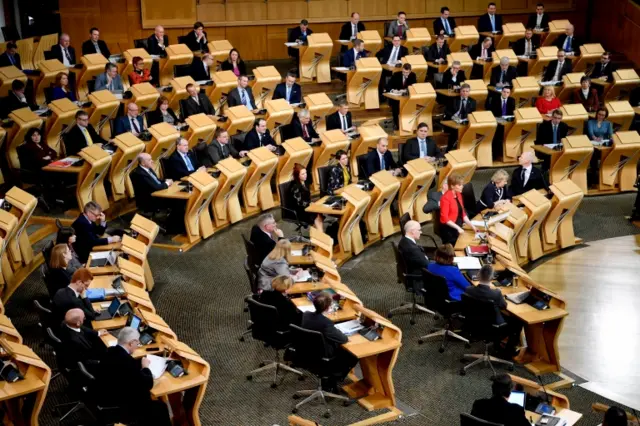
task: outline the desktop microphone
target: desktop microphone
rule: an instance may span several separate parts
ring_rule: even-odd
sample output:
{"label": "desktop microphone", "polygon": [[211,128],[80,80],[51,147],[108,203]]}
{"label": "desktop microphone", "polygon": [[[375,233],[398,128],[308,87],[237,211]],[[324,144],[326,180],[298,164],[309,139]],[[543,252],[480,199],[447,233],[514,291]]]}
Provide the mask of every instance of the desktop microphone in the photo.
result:
{"label": "desktop microphone", "polygon": [[545,396],[545,402],[548,404],[550,404],[550,398],[547,392],[543,382],[540,375],[536,375],[536,377],[544,392]]}

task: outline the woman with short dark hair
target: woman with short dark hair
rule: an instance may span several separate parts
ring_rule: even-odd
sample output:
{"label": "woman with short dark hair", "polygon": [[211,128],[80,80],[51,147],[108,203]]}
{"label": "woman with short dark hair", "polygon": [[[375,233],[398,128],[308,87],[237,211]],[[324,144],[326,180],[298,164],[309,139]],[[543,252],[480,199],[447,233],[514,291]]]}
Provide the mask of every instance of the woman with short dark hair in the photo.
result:
{"label": "woman with short dark hair", "polygon": [[445,244],[438,247],[435,254],[435,263],[430,263],[428,267],[429,271],[446,279],[449,292],[449,300],[457,301],[461,301],[461,295],[470,284],[462,274],[458,267],[454,263],[455,252],[453,246],[450,244]]}

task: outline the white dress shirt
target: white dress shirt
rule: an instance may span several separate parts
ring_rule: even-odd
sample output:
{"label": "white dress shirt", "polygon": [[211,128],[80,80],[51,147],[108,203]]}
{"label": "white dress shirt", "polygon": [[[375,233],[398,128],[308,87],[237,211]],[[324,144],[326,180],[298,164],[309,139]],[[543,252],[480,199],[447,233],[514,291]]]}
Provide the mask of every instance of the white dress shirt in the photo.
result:
{"label": "white dress shirt", "polygon": [[394,65],[396,64],[399,52],[399,47],[393,46],[392,49],[391,53],[388,60],[387,65]]}
{"label": "white dress shirt", "polygon": [[532,165],[527,166],[529,167],[524,167],[523,170],[524,174],[523,183],[523,187],[526,186],[527,183],[530,177],[532,168]]}

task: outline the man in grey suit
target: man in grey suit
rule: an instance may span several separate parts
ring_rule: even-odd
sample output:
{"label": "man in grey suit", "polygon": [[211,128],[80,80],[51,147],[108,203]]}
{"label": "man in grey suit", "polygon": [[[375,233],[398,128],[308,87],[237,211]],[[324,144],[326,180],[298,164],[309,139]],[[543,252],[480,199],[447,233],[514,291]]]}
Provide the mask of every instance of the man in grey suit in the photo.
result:
{"label": "man in grey suit", "polygon": [[104,89],[108,90],[113,93],[116,92],[123,92],[124,90],[121,78],[118,74],[117,66],[110,62],[105,65],[105,72],[97,76],[95,82],[94,91],[104,90]]}
{"label": "man in grey suit", "polygon": [[401,11],[397,13],[397,20],[391,22],[388,29],[386,37],[392,37],[397,35],[401,37],[401,39],[406,39],[406,31],[409,30],[409,25],[406,20],[406,16],[405,12]]}
{"label": "man in grey suit", "polygon": [[245,105],[251,112],[257,113],[257,109],[252,91],[250,87],[248,87],[248,78],[245,74],[238,77],[238,86],[234,89],[230,91],[227,97],[227,103],[229,107],[240,105]]}
{"label": "man in grey suit", "polygon": [[440,200],[444,194],[448,191],[448,183],[446,178],[442,183],[440,191],[429,191],[427,197],[427,202],[423,207],[423,212],[427,214],[432,212],[436,210],[440,207]]}
{"label": "man in grey suit", "polygon": [[228,140],[230,140],[228,132],[222,128],[217,128],[212,142],[208,146],[205,142],[200,143],[194,148],[199,161],[204,166],[208,168],[216,165],[220,161],[230,157],[239,158],[239,153]]}

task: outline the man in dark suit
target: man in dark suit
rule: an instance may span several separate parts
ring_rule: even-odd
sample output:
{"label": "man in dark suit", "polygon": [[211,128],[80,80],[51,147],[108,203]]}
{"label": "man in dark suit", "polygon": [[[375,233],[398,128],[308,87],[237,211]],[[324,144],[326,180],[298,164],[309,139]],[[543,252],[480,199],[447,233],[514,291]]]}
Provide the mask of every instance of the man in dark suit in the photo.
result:
{"label": "man in dark suit", "polygon": [[194,84],[189,83],[186,87],[189,97],[181,101],[184,117],[185,119],[192,115],[203,113],[207,115],[211,118],[214,118],[215,114],[215,110],[206,94],[200,93]]}
{"label": "man in dark suit", "polygon": [[[357,39],[357,34],[365,30],[365,26],[360,20],[360,15],[356,12],[352,12],[350,22],[346,23],[342,26],[340,31],[339,40],[352,40]],[[342,51],[347,50],[346,46],[342,45]]]}
{"label": "man in dark suit", "polygon": [[201,166],[195,154],[189,150],[189,144],[187,140],[181,137],[177,142],[175,151],[167,160],[165,164],[165,176],[176,181],[178,181],[184,177],[190,175],[201,167]]}
{"label": "man in dark suit", "polygon": [[196,52],[209,52],[207,34],[204,30],[204,26],[202,22],[196,21],[193,26],[193,30],[185,36],[184,42],[191,51]]}
{"label": "man in dark suit", "polygon": [[326,130],[341,129],[345,134],[355,130],[355,126],[353,126],[351,113],[349,111],[349,107],[347,101],[341,101],[338,105],[337,111],[333,113],[326,116]]}
{"label": "man in dark suit", "polygon": [[55,330],[55,334],[61,341],[64,354],[63,358],[68,362],[67,367],[72,368],[77,368],[77,362],[81,362],[91,370],[89,371],[96,371],[92,366],[96,365],[106,352],[106,347],[100,336],[107,334],[106,330],[95,331],[88,327],[84,326],[85,319],[85,315],[83,310],[79,308],[74,308],[67,311],[59,330]]}
{"label": "man in dark suit", "polygon": [[500,59],[500,65],[493,68],[491,75],[490,81],[490,85],[499,88],[506,86],[510,87],[512,86],[512,82],[517,76],[517,71],[515,67],[510,65],[508,57],[504,57]]}
{"label": "man in dark suit", "polygon": [[147,52],[151,55],[166,56],[165,48],[169,46],[169,40],[162,26],[159,25],[154,28],[154,34],[148,37],[147,42]]}
{"label": "man in dark suit", "polygon": [[167,405],[161,400],[152,400],[150,392],[154,385],[154,378],[149,368],[151,361],[146,357],[137,359],[130,356],[139,346],[140,333],[132,327],[124,327],[118,334],[117,345],[108,348],[101,362],[96,377],[97,402],[103,406],[114,406],[119,408],[116,421],[128,423],[134,421],[142,426],[171,426]]}
{"label": "man in dark suit", "polygon": [[341,66],[348,68],[355,67],[356,61],[361,58],[367,56],[364,50],[364,43],[361,39],[356,39],[352,41],[353,48],[346,51],[342,54]]}
{"label": "man in dark suit", "polygon": [[87,268],[81,268],[75,271],[68,286],[60,289],[56,292],[52,300],[53,310],[54,315],[58,323],[62,322],[67,312],[72,309],[76,308],[82,310],[85,316],[84,325],[89,328],[92,328],[91,322],[100,314],[94,310],[90,301],[86,296],[86,291],[94,277]]}
{"label": "man in dark suit", "polygon": [[278,228],[277,223],[272,213],[264,213],[259,217],[257,223],[251,228],[250,241],[254,244],[256,259],[253,260],[259,265],[260,265],[264,259],[275,247],[278,240],[284,238],[284,235],[282,230]]}
{"label": "man in dark suit", "polygon": [[201,164],[207,168],[215,166],[218,162],[227,158],[240,158],[239,153],[230,142],[229,134],[225,129],[218,127],[215,132],[214,138],[210,144],[200,143],[195,147],[195,151]]}
{"label": "man in dark suit", "polygon": [[417,127],[416,134],[417,138],[408,139],[403,148],[402,161],[403,164],[418,158],[423,158],[430,162],[435,162],[437,158],[442,156],[440,150],[433,139],[428,136],[429,128],[427,123],[419,123]]}
{"label": "man in dark suit", "polygon": [[492,385],[492,397],[487,399],[479,399],[474,402],[471,414],[472,415],[483,420],[502,425],[517,426],[530,426],[530,423],[525,414],[524,406],[508,402],[513,386],[511,378],[508,374],[500,374],[494,377]]}
{"label": "man in dark suit", "polygon": [[444,36],[438,35],[435,42],[428,48],[423,48],[423,55],[427,61],[432,62],[439,63],[446,63],[447,59],[447,55],[451,53],[448,44],[447,44]]}
{"label": "man in dark suit", "polygon": [[75,116],[76,124],[63,137],[65,152],[66,157],[76,155],[83,149],[90,145],[97,144],[103,145],[109,143],[100,136],[89,122],[89,117],[87,112],[79,109]]}
{"label": "man in dark suit", "polygon": [[450,13],[449,8],[445,6],[446,7],[441,7],[441,17],[434,20],[433,25],[435,35],[443,35],[454,36],[455,34],[456,23],[454,18],[450,17]]}
{"label": "man in dark suit", "polygon": [[551,61],[545,70],[543,80],[543,82],[556,81],[562,81],[563,76],[568,73],[572,73],[572,64],[570,60],[566,60],[566,53],[562,50],[558,50],[557,55],[558,60]]}
{"label": "man in dark suit", "polygon": [[441,85],[442,88],[456,88],[461,86],[466,79],[466,76],[464,70],[461,70],[461,63],[458,61],[453,61],[450,68],[446,70],[443,74]]}
{"label": "man in dark suit", "polygon": [[11,82],[12,89],[8,92],[7,96],[3,99],[3,112],[7,115],[18,109],[29,108],[34,111],[38,109],[38,106],[28,101],[25,95],[26,85],[20,80],[16,79]]}
{"label": "man in dark suit", "polygon": [[[417,83],[416,74],[412,70],[411,64],[405,63],[402,67],[402,71],[393,73],[387,84],[386,89],[387,92],[397,92],[403,95],[407,95],[409,86]],[[387,102],[391,108],[394,125],[394,130],[399,130],[399,109],[400,101],[392,99],[388,99]]]}
{"label": "man in dark suit", "polygon": [[[408,274],[422,275],[422,269],[427,269],[429,261],[421,246],[417,244],[422,232],[420,223],[411,219],[404,225],[404,235],[400,240],[398,244],[398,249],[405,263]],[[417,287],[416,291],[422,287],[422,279],[418,280],[412,280]]]}
{"label": "man in dark suit", "polygon": [[6,46],[6,51],[0,55],[0,67],[14,66],[22,71],[21,59],[19,53],[17,53],[17,45],[12,42],[8,42]]}
{"label": "man in dark suit", "polygon": [[367,177],[368,177],[381,170],[389,170],[394,176],[398,176],[401,174],[401,170],[398,166],[388,148],[388,138],[380,138],[377,143],[376,149],[369,152],[366,156],[366,167]]}
{"label": "man in dark suit", "polygon": [[539,42],[535,36],[534,38],[533,32],[529,27],[525,32],[525,37],[518,40],[513,44],[513,48],[514,52],[517,56],[531,56],[536,55],[537,50],[536,49],[540,47]]}
{"label": "man in dark suit", "polygon": [[569,55],[573,55],[577,56],[580,55],[580,51],[579,47],[583,44],[574,36],[574,26],[568,23],[565,29],[565,34],[559,35],[554,44],[558,49],[562,49]]}
{"label": "man in dark suit", "polygon": [[[468,115],[476,111],[476,101],[469,97],[470,91],[470,86],[466,84],[462,84],[460,90],[460,97],[453,97],[445,109],[445,116],[449,119],[456,117],[462,120],[468,119]],[[447,151],[454,149],[457,143],[458,137],[458,133],[457,129],[449,129],[449,138]]]}
{"label": "man in dark suit", "polygon": [[[508,85],[502,88],[500,96],[495,96],[490,100],[491,104],[490,109],[494,116],[498,118],[509,116],[513,116],[515,109],[515,98],[510,97],[511,89]],[[493,155],[494,158],[500,158],[503,154],[504,125],[498,125],[494,134],[492,143]]]}
{"label": "man in dark suit", "polygon": [[442,197],[448,190],[448,184],[447,179],[444,179],[442,183],[440,191],[433,190],[428,192],[427,197],[427,202],[423,207],[423,212],[427,214],[431,213],[436,210],[440,208],[440,201]]}
{"label": "man in dark suit", "polygon": [[595,64],[591,73],[590,74],[590,79],[602,78],[604,77],[606,81],[611,82],[613,81],[613,72],[615,72],[617,67],[610,62],[611,56],[610,52],[604,52],[601,57],[601,61]]}
{"label": "man in dark suit", "polygon": [[248,77],[244,75],[238,76],[238,86],[230,91],[227,97],[227,105],[230,107],[241,105],[245,105],[249,111],[257,113],[257,109],[251,87],[248,86]]}
{"label": "man in dark suit", "polygon": [[469,51],[469,54],[473,60],[480,59],[484,60],[492,58],[492,53],[495,51],[495,47],[493,45],[493,41],[491,37],[486,37],[481,41],[483,42],[473,45]]}
{"label": "man in dark suit", "polygon": [[[395,66],[400,63],[402,58],[408,54],[408,49],[404,46],[401,45],[401,40],[400,36],[396,35],[392,39],[392,44],[382,49],[376,53],[376,56],[382,65]],[[380,80],[379,81],[379,96],[382,101],[383,98],[382,94],[388,78],[392,76],[393,72],[383,68]]]}
{"label": "man in dark suit", "polygon": [[211,80],[211,68],[214,63],[214,57],[209,53],[205,53],[200,59],[198,56],[194,56],[192,63],[190,67],[190,75],[194,81],[206,81]]}
{"label": "man in dark suit", "polygon": [[539,125],[535,145],[550,144],[557,144],[562,143],[562,139],[567,136],[569,129],[566,123],[562,122],[563,115],[562,110],[558,109],[553,111],[551,121],[545,121]]}
{"label": "man in dark suit", "polygon": [[296,75],[290,72],[286,75],[285,82],[279,84],[275,87],[273,95],[273,99],[284,99],[290,104],[298,104],[302,102],[302,90],[300,85],[296,83]]}
{"label": "man in dark suit", "polygon": [[100,40],[100,32],[98,28],[94,27],[89,30],[90,38],[82,44],[82,55],[85,55],[98,53],[102,54],[105,58],[109,59],[111,54],[106,44],[103,40]]}
{"label": "man in dark suit", "polygon": [[81,263],[86,263],[90,253],[95,246],[105,245],[118,242],[122,239],[117,235],[101,237],[106,231],[107,226],[106,219],[101,207],[95,201],[90,201],[84,206],[83,211],[72,224],[76,234],[76,240],[73,247]]}
{"label": "man in dark suit", "polygon": [[[287,41],[291,43],[292,42],[300,41],[306,44],[308,35],[314,34],[313,32],[308,26],[308,22],[305,18],[300,22],[299,26],[294,28],[290,31],[289,36]],[[289,47],[288,52],[289,56],[293,58],[297,62],[299,58],[299,50],[294,48]]]}
{"label": "man in dark suit", "polygon": [[253,129],[247,133],[241,147],[239,154],[241,158],[247,155],[248,151],[260,147],[265,146],[272,152],[276,151],[277,147],[275,142],[271,136],[270,132],[267,128],[266,120],[259,118],[255,120]]}
{"label": "man in dark suit", "polygon": [[530,190],[547,189],[547,184],[541,171],[532,165],[536,158],[534,153],[531,151],[525,151],[520,156],[518,160],[520,165],[514,170],[512,175],[510,189],[513,196],[520,195],[529,191]]}
{"label": "man in dark suit", "polygon": [[117,118],[114,123],[113,130],[114,137],[127,132],[131,132],[136,137],[145,130],[146,130],[143,118],[139,114],[139,107],[134,103],[132,102],[127,105],[127,115]]}
{"label": "man in dark suit", "polygon": [[315,129],[314,129],[310,114],[308,110],[305,109],[295,114],[290,124],[284,127],[282,131],[285,139],[286,140],[298,137],[303,138],[308,143],[313,143],[321,141],[319,135]]}
{"label": "man in dark suit", "polygon": [[71,66],[76,65],[76,60],[75,49],[70,46],[70,38],[68,34],[62,33],[59,38],[59,44],[54,45],[51,49],[51,53],[52,59],[57,59],[67,67]]}
{"label": "man in dark suit", "polygon": [[136,205],[143,208],[146,211],[154,212],[161,209],[161,198],[151,196],[153,192],[166,189],[173,184],[173,180],[169,179],[164,180],[160,180],[154,171],[155,165],[151,155],[147,153],[141,153],[138,157],[138,167],[133,170],[130,175],[131,180],[134,187],[136,201]]}
{"label": "man in dark suit", "polygon": [[528,20],[526,28],[539,29],[544,31],[548,31],[549,27],[550,18],[549,14],[544,12],[544,6],[541,2],[536,5],[536,13],[530,14]]}
{"label": "man in dark suit", "polygon": [[502,16],[495,13],[497,8],[495,3],[492,2],[488,4],[487,13],[479,17],[478,22],[477,28],[478,32],[487,32],[502,33]]}

